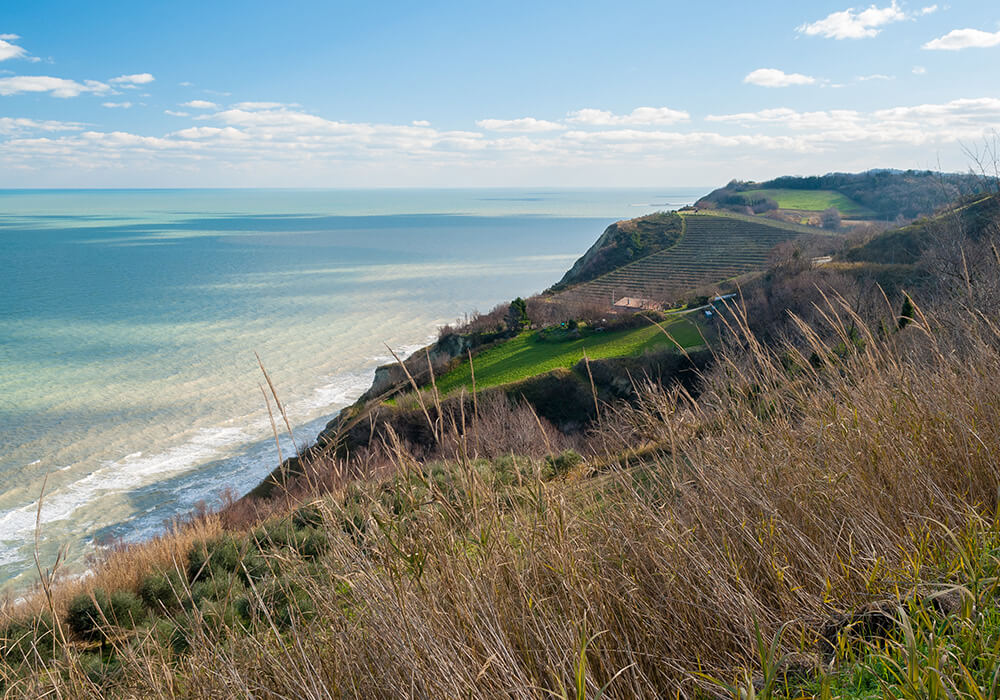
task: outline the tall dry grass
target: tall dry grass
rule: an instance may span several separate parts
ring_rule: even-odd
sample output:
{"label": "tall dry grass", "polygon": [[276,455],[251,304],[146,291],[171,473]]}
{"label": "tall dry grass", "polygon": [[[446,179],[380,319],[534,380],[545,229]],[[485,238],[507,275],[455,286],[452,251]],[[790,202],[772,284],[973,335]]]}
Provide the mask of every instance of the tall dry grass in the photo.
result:
{"label": "tall dry grass", "polygon": [[[421,462],[389,434],[382,455],[395,466],[378,480],[336,487],[318,500],[327,551],[310,561],[288,549],[266,550],[274,576],[233,587],[210,606],[187,605],[169,614],[188,633],[181,651],[154,629],[113,636],[103,651],[118,660],[114,670],[85,665],[86,646],[71,641],[53,659],[7,675],[6,693],[12,696],[135,697],[389,698],[686,697],[707,691],[698,671],[728,677],[754,658],[757,630],[769,639],[785,624],[784,646],[810,649],[820,623],[835,611],[904,591],[915,582],[942,575],[922,553],[948,547],[952,530],[994,524],[1000,479],[1000,330],[993,316],[974,308],[945,307],[923,313],[898,333],[892,308],[870,324],[833,297],[818,308],[816,325],[798,324],[799,343],[766,347],[756,340],[739,311],[728,317],[737,349],[721,354],[697,401],[680,391],[646,393],[637,406],[603,410],[602,431],[592,442],[619,456],[622,447],[652,447],[632,461],[592,457],[606,469],[594,477],[585,463],[571,480],[559,475],[553,459],[475,459],[472,430],[440,425],[452,457]],[[252,613],[244,619],[233,615],[238,589]],[[531,435],[549,439],[540,420]]]}

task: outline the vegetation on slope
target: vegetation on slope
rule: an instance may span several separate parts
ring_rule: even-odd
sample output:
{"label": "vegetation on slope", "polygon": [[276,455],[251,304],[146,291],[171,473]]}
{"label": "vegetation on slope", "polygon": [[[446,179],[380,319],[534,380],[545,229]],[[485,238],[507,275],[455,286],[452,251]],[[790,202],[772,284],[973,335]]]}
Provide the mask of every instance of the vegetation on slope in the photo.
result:
{"label": "vegetation on slope", "polygon": [[[826,199],[845,216],[863,219],[866,210],[876,218],[892,222],[898,218],[911,219],[929,214],[961,197],[983,192],[985,186],[982,178],[969,174],[958,174],[923,171],[870,170],[862,173],[833,173],[821,176],[801,177],[785,176],[761,183],[734,181],[702,198],[695,206],[710,207],[715,205],[730,206],[752,193],[758,198],[760,190],[795,191],[803,193],[793,201],[798,204]],[[845,199],[832,199],[829,192],[840,194]],[[791,206],[790,209],[808,209],[812,207]],[[805,193],[814,193],[812,199]]]}
{"label": "vegetation on slope", "polygon": [[[427,419],[437,447],[418,455],[388,430],[380,445],[346,457],[315,455],[300,478],[269,501],[241,501],[155,543],[114,551],[91,579],[61,586],[13,610],[0,627],[0,683],[9,697],[593,697],[802,696],[994,697],[996,686],[996,553],[999,541],[1000,328],[991,312],[1000,300],[1000,260],[991,253],[997,231],[952,231],[957,253],[933,245],[917,261],[945,274],[910,299],[861,289],[848,277],[787,263],[760,278],[715,349],[716,368],[702,374],[699,390],[649,387],[636,402],[601,402],[598,427],[588,435],[565,436],[523,405],[497,399],[464,414],[467,422]],[[766,343],[752,330],[757,312],[794,290],[800,314],[776,319]]]}
{"label": "vegetation on slope", "polygon": [[804,227],[786,223],[735,215],[722,216],[684,213],[685,234],[676,245],[619,268],[588,282],[574,286],[561,294],[566,297],[584,299],[609,305],[611,300],[626,296],[645,298],[666,302],[675,302],[695,288],[766,267],[771,249],[776,245],[809,231]]}
{"label": "vegetation on slope", "polygon": [[683,234],[683,221],[676,212],[659,212],[653,214],[612,224],[552,289],[556,290],[572,284],[590,280],[618,267],[673,245]]}

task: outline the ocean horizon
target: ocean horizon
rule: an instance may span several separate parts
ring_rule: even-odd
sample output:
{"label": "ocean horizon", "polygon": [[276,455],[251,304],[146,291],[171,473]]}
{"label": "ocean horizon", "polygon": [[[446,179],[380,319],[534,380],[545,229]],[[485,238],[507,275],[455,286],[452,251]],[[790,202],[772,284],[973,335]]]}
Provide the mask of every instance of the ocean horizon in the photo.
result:
{"label": "ocean horizon", "polygon": [[223,492],[245,493],[277,465],[277,453],[260,387],[259,354],[286,406],[298,446],[310,443],[329,419],[368,388],[376,366],[392,360],[386,346],[404,355],[433,341],[440,325],[551,286],[613,221],[692,203],[704,188],[612,189],[324,190],[324,189],[0,190],[0,248],[7,272],[0,285],[0,586],[20,587],[32,581],[36,508],[45,482],[39,541],[42,565],[48,567],[65,547],[68,571],[82,572],[96,544],[146,539],[200,504],[217,505]]}

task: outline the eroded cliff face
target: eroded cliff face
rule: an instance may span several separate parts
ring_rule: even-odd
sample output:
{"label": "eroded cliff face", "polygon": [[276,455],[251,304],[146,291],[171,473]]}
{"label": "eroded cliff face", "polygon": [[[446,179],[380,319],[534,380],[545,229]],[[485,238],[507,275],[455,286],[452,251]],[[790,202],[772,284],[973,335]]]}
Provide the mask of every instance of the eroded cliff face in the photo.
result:
{"label": "eroded cliff face", "polygon": [[475,339],[469,336],[454,334],[449,334],[426,348],[416,352],[403,362],[406,367],[406,371],[396,362],[377,367],[371,387],[358,399],[361,403],[394,393],[394,390],[410,388],[406,372],[407,370],[419,385],[429,381],[428,362],[437,376],[456,359],[465,357],[467,352],[478,347]]}

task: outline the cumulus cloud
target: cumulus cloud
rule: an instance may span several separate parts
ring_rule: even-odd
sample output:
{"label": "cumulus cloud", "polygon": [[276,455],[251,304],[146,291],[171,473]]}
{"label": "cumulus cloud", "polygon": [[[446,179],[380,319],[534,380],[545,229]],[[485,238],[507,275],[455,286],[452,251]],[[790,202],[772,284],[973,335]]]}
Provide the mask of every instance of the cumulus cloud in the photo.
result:
{"label": "cumulus cloud", "polygon": [[[852,39],[871,38],[877,36],[885,25],[906,20],[909,16],[899,6],[897,2],[893,0],[889,6],[882,8],[872,5],[866,9],[858,11],[852,8],[832,13],[821,20],[801,25],[796,30],[802,34],[837,39]],[[936,10],[936,5],[925,8],[920,14],[928,14]]]}
{"label": "cumulus cloud", "polygon": [[170,110],[164,110],[164,113],[171,116],[180,117],[187,117],[191,115],[187,112],[178,111]]}
{"label": "cumulus cloud", "polygon": [[245,133],[232,127],[226,127],[222,128],[203,126],[201,127],[192,127],[174,132],[173,135],[184,139],[209,139],[213,138],[221,140],[239,141],[251,138]]}
{"label": "cumulus cloud", "polygon": [[881,74],[872,74],[864,76],[859,76],[855,79],[860,82],[877,81],[889,81],[894,79],[894,77],[889,75]]}
{"label": "cumulus cloud", "polygon": [[421,127],[427,127],[431,126],[431,122],[424,120],[414,120],[411,122],[412,126]]}
{"label": "cumulus cloud", "polygon": [[19,39],[19,36],[14,34],[0,34],[0,61],[26,57],[27,53],[23,48],[10,42]]}
{"label": "cumulus cloud", "polygon": [[241,102],[233,106],[238,109],[249,110],[260,110],[282,108],[288,106],[297,106],[293,104],[287,104],[276,102],[256,102],[251,101],[247,102]]}
{"label": "cumulus cloud", "polygon": [[811,85],[817,82],[813,77],[797,73],[786,73],[778,69],[768,68],[762,68],[753,71],[744,78],[743,82],[749,84],[772,88],[807,85]]}
{"label": "cumulus cloud", "polygon": [[48,132],[71,131],[79,131],[83,128],[79,123],[41,120],[35,120],[27,118],[19,118],[1,117],[0,122],[0,135],[6,135],[21,134],[29,132]]}
{"label": "cumulus cloud", "polygon": [[28,92],[41,93],[49,92],[53,97],[64,98],[75,97],[85,93],[101,95],[108,93],[111,89],[107,84],[91,80],[86,80],[82,83],[72,80],[46,76],[15,76],[11,77],[0,78],[0,96],[6,96]]}
{"label": "cumulus cloud", "polygon": [[799,141],[822,150],[830,150],[840,144],[879,146],[894,144],[923,147],[930,144],[952,144],[975,140],[989,134],[1000,117],[1000,98],[966,98],[943,103],[932,103],[883,109],[868,113],[854,110],[837,110],[802,112],[788,108],[777,108],[745,113],[708,116],[707,121],[738,125],[746,129],[791,131],[798,134]]}
{"label": "cumulus cloud", "polygon": [[976,29],[954,29],[943,36],[925,43],[922,48],[926,50],[939,50],[956,51],[971,48],[988,48],[1000,45],[1000,31],[992,33]]}
{"label": "cumulus cloud", "polygon": [[491,131],[524,132],[542,132],[560,130],[566,128],[558,123],[550,121],[537,119],[532,117],[525,117],[523,118],[511,119],[507,120],[501,119],[483,119],[475,122],[478,127]]}
{"label": "cumulus cloud", "polygon": [[567,121],[576,124],[599,127],[604,126],[665,126],[687,121],[691,118],[688,112],[664,107],[640,107],[625,115],[616,115],[609,111],[589,108],[579,110],[569,113]]}
{"label": "cumulus cloud", "polygon": [[252,177],[251,184],[325,183],[426,184],[431,173],[444,173],[441,184],[482,183],[496,175],[547,172],[545,168],[564,168],[564,173],[606,177],[608,172],[652,172],[664,164],[717,162],[719,168],[731,168],[733,163],[810,164],[831,169],[847,166],[844,159],[853,158],[861,168],[879,162],[918,162],[930,149],[960,152],[959,144],[972,142],[990,132],[1000,120],[1000,98],[985,97],[897,107],[875,111],[839,110],[800,111],[784,106],[749,112],[709,115],[701,125],[649,126],[650,115],[639,112],[634,125],[622,122],[636,113],[617,115],[597,110],[575,112],[572,127],[548,131],[486,131],[443,130],[410,122],[395,124],[339,121],[288,107],[261,109],[230,109],[198,115],[196,125],[159,135],[84,130],[81,126],[0,120],[0,161],[19,171],[80,173],[92,169],[127,174],[148,172],[210,174],[218,181],[239,182],[241,174]]}
{"label": "cumulus cloud", "polygon": [[141,74],[121,75],[108,81],[112,84],[123,87],[135,87],[153,82],[155,79],[153,75],[149,73],[139,73]]}
{"label": "cumulus cloud", "polygon": [[121,102],[105,102],[101,105],[106,108],[115,108],[128,109],[132,107],[133,103],[126,101]]}
{"label": "cumulus cloud", "polygon": [[219,106],[215,103],[209,101],[196,99],[181,104],[181,106],[195,109],[212,110],[219,109]]}

